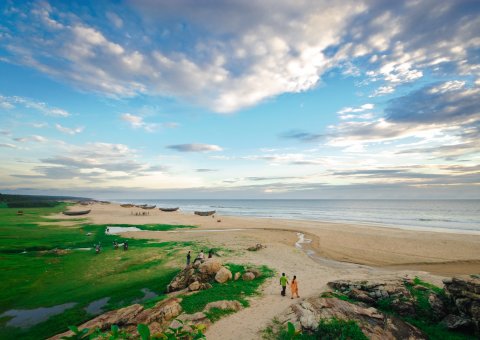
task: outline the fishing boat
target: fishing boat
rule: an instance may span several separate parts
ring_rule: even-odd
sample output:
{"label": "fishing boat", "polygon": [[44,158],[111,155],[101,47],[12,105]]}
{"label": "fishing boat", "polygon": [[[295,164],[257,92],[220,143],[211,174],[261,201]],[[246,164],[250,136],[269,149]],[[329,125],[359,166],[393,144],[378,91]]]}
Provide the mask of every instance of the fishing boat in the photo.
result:
{"label": "fishing boat", "polygon": [[151,206],[146,205],[141,207],[143,209],[150,210],[155,208],[156,206],[157,205],[153,205]]}
{"label": "fishing boat", "polygon": [[134,205],[134,207],[141,208],[143,208],[147,206],[147,204],[142,204],[140,205]]}
{"label": "fishing boat", "polygon": [[126,208],[130,208],[135,206],[132,204],[122,204],[119,206]]}
{"label": "fishing boat", "polygon": [[86,210],[84,211],[64,211],[63,214],[66,215],[70,216],[85,215],[89,213],[90,213],[91,210]]}
{"label": "fishing boat", "polygon": [[179,208],[180,207],[177,207],[173,208],[159,208],[159,210],[166,212],[173,212],[178,210]]}
{"label": "fishing boat", "polygon": [[210,216],[216,213],[215,209],[214,211],[195,211],[194,213],[195,215],[204,216]]}

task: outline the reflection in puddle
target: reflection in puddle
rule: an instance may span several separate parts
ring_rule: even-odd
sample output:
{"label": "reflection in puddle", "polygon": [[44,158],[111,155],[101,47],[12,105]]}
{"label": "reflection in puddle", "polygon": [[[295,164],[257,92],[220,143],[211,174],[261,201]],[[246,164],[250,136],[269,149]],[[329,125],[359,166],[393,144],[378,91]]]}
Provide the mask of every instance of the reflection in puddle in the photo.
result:
{"label": "reflection in puddle", "polygon": [[91,302],[86,308],[85,306],[85,310],[88,314],[93,315],[97,315],[102,313],[103,311],[103,307],[107,304],[110,299],[111,298],[107,297]]}
{"label": "reflection in puddle", "polygon": [[60,305],[45,308],[43,307],[35,309],[27,310],[17,310],[13,309],[6,312],[0,315],[2,317],[9,316],[14,318],[9,320],[6,324],[7,326],[23,328],[28,328],[35,325],[48,320],[52,316],[63,313],[66,310],[75,306],[77,304],[72,302],[73,303],[67,303]]}
{"label": "reflection in puddle", "polygon": [[144,288],[140,290],[144,293],[144,296],[141,298],[137,299],[132,302],[136,303],[140,303],[156,297],[159,295],[152,291],[147,288]]}

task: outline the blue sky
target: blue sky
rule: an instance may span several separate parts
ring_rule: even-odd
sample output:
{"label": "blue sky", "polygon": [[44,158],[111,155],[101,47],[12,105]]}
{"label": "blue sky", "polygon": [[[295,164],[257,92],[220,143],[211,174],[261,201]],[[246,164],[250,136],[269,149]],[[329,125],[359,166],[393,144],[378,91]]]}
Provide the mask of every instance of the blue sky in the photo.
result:
{"label": "blue sky", "polygon": [[133,1],[83,1],[78,3],[59,1],[3,1],[0,10],[0,191],[39,194],[64,194],[111,198],[129,197],[176,198],[480,198],[480,141],[480,3],[476,1],[258,1]]}

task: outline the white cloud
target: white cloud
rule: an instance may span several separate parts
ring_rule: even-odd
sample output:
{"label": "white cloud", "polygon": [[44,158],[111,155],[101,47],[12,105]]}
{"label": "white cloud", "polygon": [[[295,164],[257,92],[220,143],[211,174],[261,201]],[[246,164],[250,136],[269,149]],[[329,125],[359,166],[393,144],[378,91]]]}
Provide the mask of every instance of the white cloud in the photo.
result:
{"label": "white cloud", "polygon": [[84,128],[84,127],[71,128],[65,127],[59,124],[56,124],[55,126],[57,130],[61,132],[66,134],[73,135],[83,132]]}
{"label": "white cloud", "polygon": [[0,147],[7,148],[15,148],[17,147],[13,144],[7,143],[0,143]]}
{"label": "white cloud", "polygon": [[194,144],[183,144],[171,145],[167,146],[167,148],[181,152],[216,152],[221,151],[224,149],[217,145],[207,144],[198,144],[192,143]]}
{"label": "white cloud", "polygon": [[125,113],[121,115],[121,119],[126,122],[129,123],[132,128],[136,129],[141,128],[145,130],[145,131],[152,132],[158,127],[158,125],[153,123],[148,123],[144,122],[143,117],[136,115],[131,114],[129,113]]}
{"label": "white cloud", "polygon": [[366,103],[368,104],[364,104],[358,107],[347,107],[343,108],[339,111],[337,113],[341,115],[347,113],[352,113],[363,112],[367,110],[370,110],[374,108],[374,104]]}
{"label": "white cloud", "polygon": [[392,86],[382,86],[380,87],[374,91],[374,93],[368,97],[374,97],[383,95],[393,93],[395,90],[396,89]]}
{"label": "white cloud", "polygon": [[68,111],[55,107],[51,107],[43,102],[33,100],[29,98],[17,96],[0,96],[0,108],[8,109],[12,109],[16,107],[16,105],[20,105],[26,108],[33,109],[40,112],[45,115],[50,116],[62,117],[66,117],[70,115]]}

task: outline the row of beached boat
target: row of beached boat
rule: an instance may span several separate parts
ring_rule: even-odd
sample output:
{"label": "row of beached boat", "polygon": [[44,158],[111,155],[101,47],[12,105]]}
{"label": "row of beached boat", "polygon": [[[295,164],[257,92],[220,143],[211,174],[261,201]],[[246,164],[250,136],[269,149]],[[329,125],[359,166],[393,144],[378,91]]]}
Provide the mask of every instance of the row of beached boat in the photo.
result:
{"label": "row of beached boat", "polygon": [[[153,205],[153,206],[144,205],[124,204],[119,205],[125,208],[133,208],[133,207],[145,209],[153,209],[157,206]],[[210,216],[215,214],[217,212],[214,210],[212,211],[194,211],[195,216],[196,215],[203,216]],[[166,208],[160,207],[159,209],[160,211],[169,212],[173,212],[178,211],[179,207],[170,208]]]}
{"label": "row of beached boat", "polygon": [[[157,205],[150,205],[152,206],[147,205],[121,204],[121,207],[128,208],[137,207],[135,208],[140,208],[148,210],[154,209]],[[92,210],[86,210],[82,211],[64,211],[63,213],[64,215],[73,216],[84,215],[88,214]],[[217,212],[214,210],[212,211],[194,211],[195,216],[196,215],[203,216],[210,216],[215,214]],[[159,210],[166,212],[173,212],[177,211],[180,207],[168,208],[164,208],[160,207]]]}

